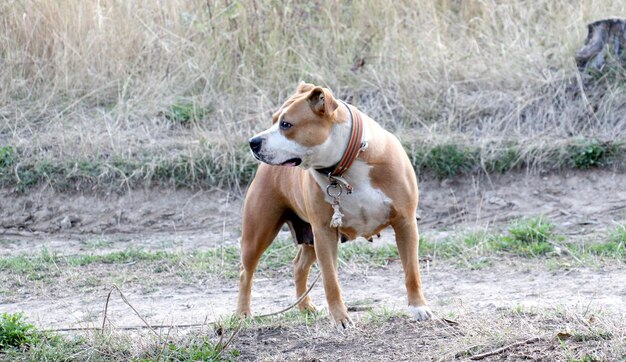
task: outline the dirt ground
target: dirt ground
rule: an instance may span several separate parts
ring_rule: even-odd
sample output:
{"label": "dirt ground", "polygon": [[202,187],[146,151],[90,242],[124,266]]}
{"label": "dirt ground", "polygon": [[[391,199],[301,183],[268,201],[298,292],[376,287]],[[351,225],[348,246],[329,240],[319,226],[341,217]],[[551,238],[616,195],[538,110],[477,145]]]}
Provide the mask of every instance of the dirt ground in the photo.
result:
{"label": "dirt ground", "polygon": [[[162,241],[184,249],[210,248],[224,244],[237,245],[241,227],[242,194],[224,190],[134,190],[124,194],[55,193],[44,188],[23,194],[8,190],[0,190],[0,237],[11,241],[0,248],[0,255],[31,251],[42,246],[64,253],[79,253],[82,241],[99,237],[119,239],[112,248],[126,248],[130,244],[147,248],[161,247]],[[544,215],[570,235],[585,234],[624,222],[626,215],[626,174],[597,170],[592,172],[576,171],[561,174],[533,175],[514,173],[498,176],[449,180],[421,180],[420,185],[419,225],[421,233],[435,233],[453,229],[484,228],[505,223],[509,220],[526,216]]]}
{"label": "dirt ground", "polygon": [[[348,336],[335,333],[328,323],[261,328],[242,332],[233,346],[242,352],[241,359],[300,360],[357,360],[367,357],[378,359],[451,359],[464,357],[445,344],[448,338],[467,348],[538,336],[542,339],[511,350],[532,359],[577,357],[576,344],[572,345],[572,355],[566,354],[553,337],[567,328],[580,328],[585,324],[573,317],[556,324],[549,313],[586,318],[593,314],[615,322],[612,341],[621,341],[621,351],[626,350],[626,339],[623,328],[626,317],[626,268],[623,262],[616,261],[587,266],[555,267],[540,260],[517,258],[495,258],[490,266],[477,270],[462,268],[439,258],[421,266],[425,293],[438,318],[444,317],[457,321],[460,325],[442,326],[441,320],[420,324],[395,316],[381,324],[366,324],[367,312],[353,313],[357,327]],[[228,191],[150,190],[133,191],[123,195],[63,194],[41,189],[23,195],[6,189],[0,192],[0,257],[41,253],[42,247],[61,256],[103,253],[135,247],[147,250],[190,251],[237,244],[240,229],[242,196]],[[544,215],[556,224],[559,232],[573,239],[597,236],[626,220],[626,174],[608,171],[578,172],[538,175],[514,173],[501,176],[452,180],[422,180],[420,184],[420,232],[433,240],[459,230],[498,228],[510,220],[524,216]],[[0,295],[0,310],[10,312],[23,311],[32,322],[44,328],[59,328],[96,326],[101,322],[103,305],[110,286],[103,273],[114,274],[119,267],[120,279],[114,279],[123,289],[129,301],[153,324],[176,324],[212,321],[235,310],[237,279],[208,276],[188,282],[172,276],[156,276],[132,265],[94,265],[81,268],[79,274],[91,275],[94,279],[81,288],[67,288],[62,285],[30,284]],[[348,264],[342,266],[340,280],[347,305],[364,305],[376,309],[402,310],[406,302],[401,266],[392,261],[389,266],[356,268]],[[290,304],[294,299],[292,275],[287,267],[284,273],[256,278],[251,302],[256,313],[272,312]],[[116,326],[141,325],[140,321],[119,298],[111,302],[109,316]],[[489,324],[506,324],[510,334],[496,338],[489,331]],[[325,307],[322,286],[316,285],[311,294],[318,307]],[[373,245],[393,242],[393,234],[388,230]],[[4,273],[0,277],[4,290],[14,276]],[[483,343],[469,338],[477,333]],[[67,278],[80,278],[74,270]],[[599,357],[604,347],[598,342]],[[613,358],[616,351],[603,356]]]}

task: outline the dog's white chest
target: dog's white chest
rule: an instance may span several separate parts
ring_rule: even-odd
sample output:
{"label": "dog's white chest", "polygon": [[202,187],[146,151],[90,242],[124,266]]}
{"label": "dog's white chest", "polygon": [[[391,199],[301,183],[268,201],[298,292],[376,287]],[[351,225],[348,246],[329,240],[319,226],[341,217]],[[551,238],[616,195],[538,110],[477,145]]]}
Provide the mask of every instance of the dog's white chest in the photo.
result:
{"label": "dog's white chest", "polygon": [[[383,191],[377,188],[373,187],[369,173],[371,167],[362,161],[357,160],[347,172],[344,176],[345,180],[353,187],[353,193],[347,194],[345,189],[340,198],[340,210],[343,215],[342,220],[342,227],[355,229],[357,235],[368,237],[372,235],[376,229],[388,222],[390,210],[391,201]],[[325,190],[329,183],[326,177],[320,176],[315,179],[321,187]],[[326,201],[332,204],[332,198],[326,194]]]}

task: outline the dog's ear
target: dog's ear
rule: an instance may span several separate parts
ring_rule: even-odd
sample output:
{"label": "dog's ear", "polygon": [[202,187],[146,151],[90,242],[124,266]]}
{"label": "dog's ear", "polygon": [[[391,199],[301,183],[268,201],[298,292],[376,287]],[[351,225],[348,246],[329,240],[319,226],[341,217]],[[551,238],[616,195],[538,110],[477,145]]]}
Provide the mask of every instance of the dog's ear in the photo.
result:
{"label": "dog's ear", "polygon": [[338,104],[330,91],[324,88],[320,87],[314,87],[309,93],[307,97],[311,108],[313,112],[321,116],[329,116],[338,108]]}
{"label": "dog's ear", "polygon": [[298,86],[296,90],[296,93],[303,93],[311,91],[314,87],[315,89],[315,85],[301,81]]}

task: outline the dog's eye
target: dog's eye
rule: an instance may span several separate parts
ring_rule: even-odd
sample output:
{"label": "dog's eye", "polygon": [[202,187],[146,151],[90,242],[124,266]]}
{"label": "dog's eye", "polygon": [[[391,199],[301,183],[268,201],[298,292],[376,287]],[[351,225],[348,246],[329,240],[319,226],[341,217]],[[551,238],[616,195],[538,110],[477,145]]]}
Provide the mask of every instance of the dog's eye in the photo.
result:
{"label": "dog's eye", "polygon": [[292,124],[283,120],[281,120],[279,126],[282,130],[286,130],[292,127]]}

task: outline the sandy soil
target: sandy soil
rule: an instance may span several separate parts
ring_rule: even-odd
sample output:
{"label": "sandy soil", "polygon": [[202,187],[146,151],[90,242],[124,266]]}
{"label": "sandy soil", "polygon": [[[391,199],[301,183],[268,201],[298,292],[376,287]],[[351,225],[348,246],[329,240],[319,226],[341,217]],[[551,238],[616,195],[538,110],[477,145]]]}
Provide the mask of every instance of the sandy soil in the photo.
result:
{"label": "sandy soil", "polygon": [[[238,241],[242,197],[222,190],[201,191],[143,190],[122,195],[58,194],[45,189],[21,194],[6,190],[0,191],[0,256],[39,253],[42,247],[61,255],[90,254],[138,247],[150,250],[201,250],[221,245],[234,245]],[[560,232],[572,238],[592,237],[626,220],[626,175],[606,171],[544,175],[509,174],[489,179],[427,180],[421,182],[420,227],[422,233],[435,237],[457,230],[500,226],[515,217],[544,214],[556,223]],[[461,269],[438,259],[422,267],[425,292],[438,316],[496,315],[502,309],[539,307],[602,311],[626,321],[626,267],[620,262],[599,265],[553,268],[540,261],[515,258],[495,258],[489,267],[478,270]],[[119,280],[129,301],[154,324],[198,323],[233,312],[237,290],[237,280],[210,276],[188,283],[176,278],[157,276],[129,265],[120,269],[124,276]],[[80,327],[98,325],[109,286],[97,283],[98,278],[116,272],[96,265],[82,267],[81,271],[97,279],[87,287],[75,289],[52,285],[22,288],[0,296],[0,311],[24,311],[32,321],[45,328]],[[344,264],[341,273],[341,284],[348,305],[401,308],[406,304],[401,267],[397,261],[386,267],[357,268]],[[256,313],[272,312],[289,304],[295,299],[291,273],[286,268],[284,273],[272,276],[262,275],[256,279],[252,303]],[[140,325],[140,321],[118,297],[110,305],[110,318],[117,326]],[[313,300],[321,307],[325,306],[322,287],[318,284],[312,291]],[[393,242],[393,234],[387,231],[378,243]],[[104,240],[107,247],[94,249],[93,244]],[[0,280],[9,285],[11,276],[5,274]],[[244,337],[239,347],[246,348]],[[361,317],[356,312],[357,327]]]}

